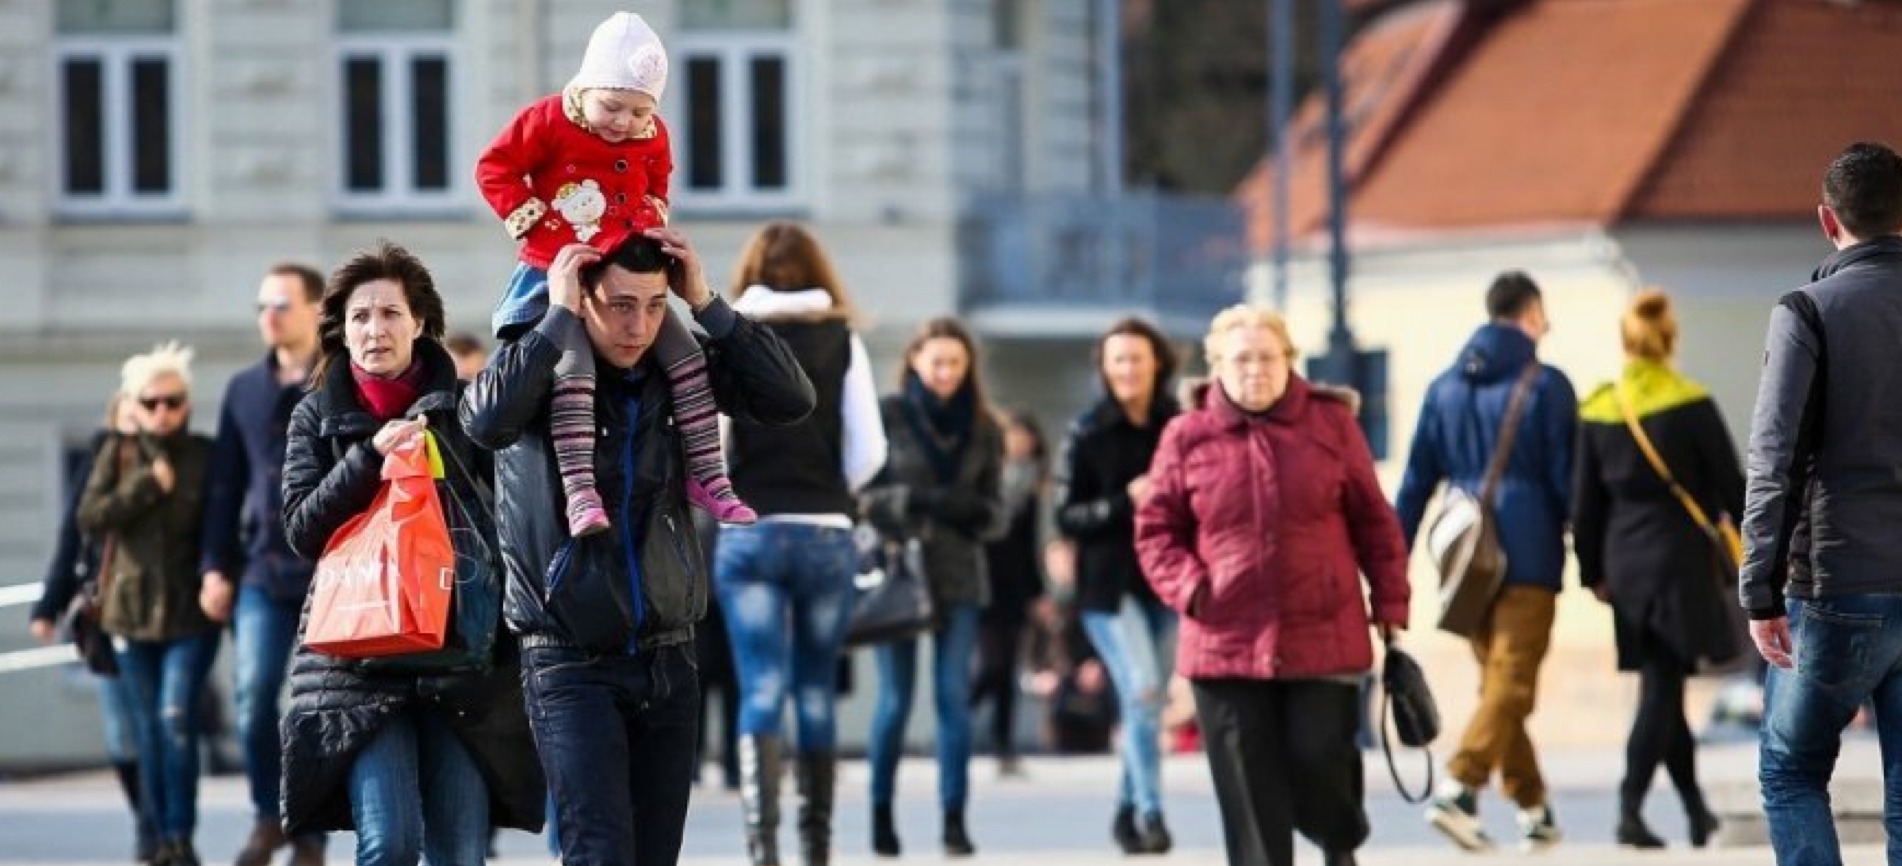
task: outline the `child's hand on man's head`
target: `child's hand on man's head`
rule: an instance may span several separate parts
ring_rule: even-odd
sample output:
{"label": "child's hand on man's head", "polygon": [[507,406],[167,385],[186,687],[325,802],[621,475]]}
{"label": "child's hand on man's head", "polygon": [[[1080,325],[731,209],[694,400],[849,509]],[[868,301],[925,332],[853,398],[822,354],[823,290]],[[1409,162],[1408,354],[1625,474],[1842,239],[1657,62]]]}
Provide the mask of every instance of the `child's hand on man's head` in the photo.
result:
{"label": "child's hand on man's head", "polygon": [[548,281],[550,304],[568,309],[577,315],[581,314],[581,301],[583,290],[581,283],[581,269],[601,259],[601,254],[587,244],[575,243],[564,247],[557,253],[548,270]]}

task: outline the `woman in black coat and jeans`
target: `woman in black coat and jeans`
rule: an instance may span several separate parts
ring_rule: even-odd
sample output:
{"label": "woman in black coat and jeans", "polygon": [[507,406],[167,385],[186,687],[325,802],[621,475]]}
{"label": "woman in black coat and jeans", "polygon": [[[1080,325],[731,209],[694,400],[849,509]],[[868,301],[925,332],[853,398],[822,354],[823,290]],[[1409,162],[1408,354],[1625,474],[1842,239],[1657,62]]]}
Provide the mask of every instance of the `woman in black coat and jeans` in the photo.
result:
{"label": "woman in black coat and jeans", "polygon": [[1169,678],[1169,650],[1175,628],[1175,614],[1159,600],[1144,577],[1135,549],[1134,514],[1149,490],[1149,467],[1166,424],[1181,410],[1167,390],[1175,369],[1174,352],[1163,335],[1148,322],[1132,318],[1114,323],[1099,339],[1095,355],[1104,393],[1098,402],[1079,416],[1069,428],[1058,469],[1057,527],[1077,545],[1077,602],[1084,630],[1116,687],[1122,730],[1123,767],[1111,838],[1126,855],[1165,854],[1173,845],[1163,815],[1160,717]]}
{"label": "woman in black coat and jeans", "polygon": [[1678,330],[1665,294],[1649,290],[1636,298],[1620,324],[1628,362],[1619,380],[1602,386],[1582,403],[1572,525],[1583,585],[1612,607],[1619,668],[1640,673],[1640,700],[1627,745],[1616,838],[1622,845],[1661,849],[1665,843],[1644,824],[1640,807],[1661,761],[1684,802],[1692,846],[1703,847],[1717,825],[1695,777],[1695,742],[1683,709],[1685,680],[1700,662],[1725,662],[1749,649],[1731,629],[1725,607],[1736,607],[1735,570],[1723,575],[1717,542],[1698,525],[1628,426],[1634,421],[1671,476],[1712,521],[1721,514],[1739,515],[1743,506],[1743,478],[1722,414],[1705,389],[1670,368]]}
{"label": "woman in black coat and jeans", "polygon": [[[486,668],[390,673],[300,647],[291,666],[291,709],[284,719],[284,817],[289,833],[354,829],[358,837],[357,864],[412,866],[425,857],[432,866],[482,863],[491,824],[539,831],[546,788],[526,718],[513,639],[500,627],[498,602],[494,652]],[[343,524],[370,508],[382,485],[380,471],[386,455],[430,433],[443,457],[446,511],[482,501],[491,463],[467,438],[455,416],[460,389],[453,360],[439,342],[444,326],[443,304],[423,263],[401,248],[386,243],[356,256],[333,274],[323,297],[317,384],[292,413],[283,472],[286,538],[301,555],[316,559]],[[479,506],[460,510],[479,541],[469,545],[499,573],[492,516]],[[311,609],[308,597],[298,639],[302,644]],[[452,535],[462,535],[461,516],[451,519]]]}

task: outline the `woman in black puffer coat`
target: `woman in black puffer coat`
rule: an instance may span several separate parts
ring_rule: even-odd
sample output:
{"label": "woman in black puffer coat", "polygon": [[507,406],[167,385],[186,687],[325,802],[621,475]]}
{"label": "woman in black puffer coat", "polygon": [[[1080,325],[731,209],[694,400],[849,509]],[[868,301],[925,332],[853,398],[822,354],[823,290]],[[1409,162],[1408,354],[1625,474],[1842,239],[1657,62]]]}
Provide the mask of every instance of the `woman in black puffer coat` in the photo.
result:
{"label": "woman in black puffer coat", "polygon": [[[432,866],[482,863],[491,824],[535,831],[542,825],[545,784],[525,714],[514,641],[500,624],[498,601],[494,651],[487,668],[393,672],[299,648],[291,668],[292,709],[284,718],[283,813],[289,833],[354,829],[358,838],[357,863],[412,866],[425,857]],[[454,417],[460,389],[453,360],[438,341],[443,331],[443,305],[427,270],[410,252],[386,243],[353,258],[332,276],[323,298],[320,335],[323,358],[311,391],[292,413],[283,472],[286,534],[299,554],[316,559],[344,523],[369,509],[380,488],[383,456],[428,431],[443,454],[448,510],[459,557],[472,549],[498,570],[492,514],[479,505],[490,478],[490,459],[469,441]],[[464,549],[465,528],[480,540]],[[310,614],[307,598],[300,643]],[[457,605],[481,603],[463,595]]]}

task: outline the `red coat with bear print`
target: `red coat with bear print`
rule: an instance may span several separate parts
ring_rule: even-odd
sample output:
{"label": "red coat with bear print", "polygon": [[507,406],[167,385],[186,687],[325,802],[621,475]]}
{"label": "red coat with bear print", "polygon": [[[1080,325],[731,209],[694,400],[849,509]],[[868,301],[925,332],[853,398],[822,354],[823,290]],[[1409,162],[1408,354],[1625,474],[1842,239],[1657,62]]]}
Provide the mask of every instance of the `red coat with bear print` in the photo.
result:
{"label": "red coat with bear print", "polygon": [[562,94],[556,92],[526,107],[505,127],[477,161],[476,178],[483,196],[513,236],[522,241],[519,261],[546,270],[561,247],[580,241],[606,253],[631,235],[666,224],[672,161],[667,127],[656,114],[651,135],[611,144],[568,115]]}

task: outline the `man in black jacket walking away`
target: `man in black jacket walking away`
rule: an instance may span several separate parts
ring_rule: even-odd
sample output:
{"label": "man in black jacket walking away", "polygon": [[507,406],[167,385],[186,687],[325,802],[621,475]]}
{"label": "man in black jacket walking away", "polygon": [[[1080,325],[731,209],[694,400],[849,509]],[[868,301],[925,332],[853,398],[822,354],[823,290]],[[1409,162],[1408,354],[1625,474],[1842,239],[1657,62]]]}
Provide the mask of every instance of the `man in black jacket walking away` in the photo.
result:
{"label": "man in black jacket walking away", "polygon": [[[1837,249],[1816,271],[1813,283],[1784,297],[1772,311],[1748,451],[1741,597],[1759,653],[1770,663],[1759,772],[1771,840],[1779,866],[1836,866],[1842,862],[1827,787],[1838,756],[1841,732],[1864,702],[1872,698],[1885,753],[1902,733],[1902,548],[1893,537],[1902,520],[1902,406],[1902,377],[1895,376],[1895,347],[1902,342],[1902,158],[1882,144],[1858,143],[1838,156],[1825,173],[1819,217],[1824,234]],[[1800,520],[1809,526],[1808,563],[1790,563],[1792,532]],[[1891,862],[1902,844],[1891,826]],[[1887,778],[1891,799],[1902,779]]]}
{"label": "man in black jacket walking away", "polygon": [[[813,411],[815,392],[790,351],[770,332],[736,313],[710,291],[697,253],[678,231],[657,228],[603,255],[580,243],[560,250],[549,271],[551,309],[537,325],[501,348],[464,394],[462,424],[477,444],[496,451],[497,520],[508,577],[505,619],[521,640],[525,690],[532,727],[557,808],[564,864],[665,866],[677,862],[694,770],[699,690],[693,654],[695,624],[704,616],[710,587],[687,507],[683,445],[673,424],[667,379],[649,352],[672,292],[686,302],[710,338],[704,344],[716,404],[722,412],[765,424],[793,424]],[[594,465],[613,530],[576,539],[569,535],[549,418],[559,348],[585,332],[600,372],[594,404]]]}

